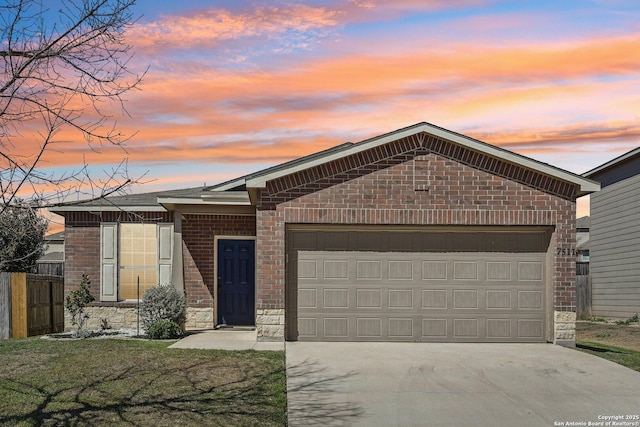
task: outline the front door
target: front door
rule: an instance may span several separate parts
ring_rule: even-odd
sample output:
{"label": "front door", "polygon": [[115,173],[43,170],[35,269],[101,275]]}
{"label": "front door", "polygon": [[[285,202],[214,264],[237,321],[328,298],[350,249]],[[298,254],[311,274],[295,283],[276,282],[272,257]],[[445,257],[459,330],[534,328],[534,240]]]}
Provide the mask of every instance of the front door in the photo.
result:
{"label": "front door", "polygon": [[218,325],[255,325],[255,240],[219,239],[217,248],[218,252]]}

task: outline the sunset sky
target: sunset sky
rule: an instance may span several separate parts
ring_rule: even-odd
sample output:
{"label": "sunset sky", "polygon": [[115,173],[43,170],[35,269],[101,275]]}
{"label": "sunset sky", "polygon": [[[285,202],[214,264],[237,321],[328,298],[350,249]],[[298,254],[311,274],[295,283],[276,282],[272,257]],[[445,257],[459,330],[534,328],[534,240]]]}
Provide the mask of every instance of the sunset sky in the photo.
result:
{"label": "sunset sky", "polygon": [[[122,117],[118,124],[127,131],[139,131],[126,145],[132,175],[147,173],[148,184],[131,189],[140,192],[213,184],[348,141],[354,142],[423,121],[459,132],[579,174],[640,145],[640,4],[637,0],[523,1],[461,0],[224,1],[139,0],[135,12],[143,16],[128,33],[135,55],[132,68],[150,67],[140,91],[128,95],[126,107],[131,117]],[[87,147],[80,143],[60,147],[46,159],[52,167],[65,168],[81,163]],[[124,156],[119,150],[102,149],[86,158],[97,170],[108,169]],[[588,204],[579,203],[579,216],[588,213]]]}

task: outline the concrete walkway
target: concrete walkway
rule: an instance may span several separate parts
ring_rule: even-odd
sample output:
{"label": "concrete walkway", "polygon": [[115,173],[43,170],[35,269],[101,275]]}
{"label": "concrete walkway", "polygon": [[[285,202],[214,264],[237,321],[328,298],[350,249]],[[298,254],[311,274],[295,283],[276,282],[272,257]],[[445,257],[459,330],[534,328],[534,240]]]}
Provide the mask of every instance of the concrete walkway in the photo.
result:
{"label": "concrete walkway", "polygon": [[249,350],[284,351],[284,341],[257,341],[257,330],[219,329],[217,330],[206,330],[198,332],[190,331],[189,335],[173,344],[168,348],[203,349],[240,350]]}
{"label": "concrete walkway", "polygon": [[[640,373],[594,356],[560,346],[541,344],[495,344],[315,343],[286,342],[288,406],[289,426],[521,426],[615,425],[640,426]],[[630,424],[605,424],[613,416],[623,416],[614,422],[630,422]]]}

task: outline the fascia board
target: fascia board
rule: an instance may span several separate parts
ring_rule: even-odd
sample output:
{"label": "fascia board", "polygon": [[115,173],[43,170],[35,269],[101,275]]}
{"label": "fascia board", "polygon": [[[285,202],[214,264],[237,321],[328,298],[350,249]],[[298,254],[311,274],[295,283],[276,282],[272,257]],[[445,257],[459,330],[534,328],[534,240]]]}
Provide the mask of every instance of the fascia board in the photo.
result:
{"label": "fascia board", "polygon": [[607,162],[593,169],[582,174],[582,176],[588,178],[606,169],[608,169],[640,153],[640,147],[630,151]]}
{"label": "fascia board", "polygon": [[116,205],[110,206],[98,206],[76,205],[72,205],[70,206],[64,206],[52,208],[48,208],[49,211],[54,213],[63,212],[110,212],[114,211],[135,212],[166,212],[165,208],[158,205],[136,206],[120,206]]}
{"label": "fascia board", "polygon": [[245,179],[243,178],[239,178],[216,186],[214,186],[208,191],[213,192],[220,192],[229,190],[229,189],[244,185],[245,183]]}
{"label": "fascia board", "polygon": [[191,198],[161,197],[157,198],[158,203],[162,205],[228,205],[249,206],[251,203],[247,192],[228,192],[226,193],[215,193],[203,195],[199,198]]}
{"label": "fascia board", "polygon": [[307,162],[294,165],[292,167],[276,171],[268,174],[255,176],[246,182],[247,187],[256,188],[265,188],[268,181],[326,163],[351,155],[374,148],[405,137],[413,135],[422,131],[417,125],[403,130],[397,131],[387,135],[358,143],[342,151],[330,154],[325,157],[314,159]]}

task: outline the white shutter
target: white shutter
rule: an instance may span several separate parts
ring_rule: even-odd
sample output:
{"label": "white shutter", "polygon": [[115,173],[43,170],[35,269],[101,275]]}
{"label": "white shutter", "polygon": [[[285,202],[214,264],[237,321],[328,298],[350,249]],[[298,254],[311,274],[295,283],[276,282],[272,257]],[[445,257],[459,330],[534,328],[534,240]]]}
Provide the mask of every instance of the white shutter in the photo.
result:
{"label": "white shutter", "polygon": [[117,274],[118,232],[118,228],[116,223],[101,223],[101,254],[100,299],[102,301],[118,301],[117,282]]}
{"label": "white shutter", "polygon": [[171,284],[172,280],[172,259],[173,237],[173,224],[158,224],[157,228],[158,244],[158,284],[162,285],[167,284]]}

